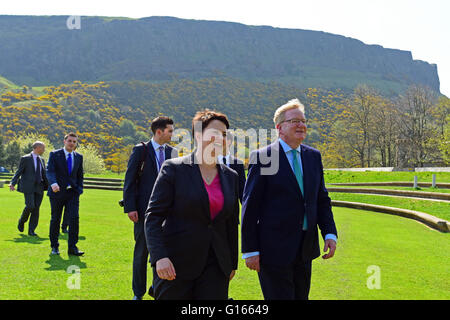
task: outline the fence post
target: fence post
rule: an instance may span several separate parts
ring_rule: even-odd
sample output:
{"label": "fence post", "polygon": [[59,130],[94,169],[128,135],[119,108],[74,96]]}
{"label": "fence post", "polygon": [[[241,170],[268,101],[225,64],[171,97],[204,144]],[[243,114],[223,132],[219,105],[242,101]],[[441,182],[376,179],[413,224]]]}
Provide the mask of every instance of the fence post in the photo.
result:
{"label": "fence post", "polygon": [[432,174],[432,187],[435,188],[436,188],[436,174]]}

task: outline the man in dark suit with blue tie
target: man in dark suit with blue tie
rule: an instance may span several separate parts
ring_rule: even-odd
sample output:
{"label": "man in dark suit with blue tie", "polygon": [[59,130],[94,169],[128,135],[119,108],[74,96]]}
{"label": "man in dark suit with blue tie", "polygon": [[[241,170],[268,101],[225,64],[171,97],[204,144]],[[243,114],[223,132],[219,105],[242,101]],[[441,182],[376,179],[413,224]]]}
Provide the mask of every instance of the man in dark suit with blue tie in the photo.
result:
{"label": "man in dark suit with blue tie", "polygon": [[323,175],[323,169],[320,152],[303,144],[307,130],[304,106],[295,98],[276,110],[274,117],[274,122],[280,138],[275,143],[251,153],[247,180],[244,191],[242,210],[242,249],[247,267],[257,271],[264,298],[268,300],[307,300],[310,288],[312,260],[320,256],[318,233],[317,225],[325,241],[324,260],[333,257],[336,248],[337,232],[331,208],[331,201],[326,190]]}
{"label": "man in dark suit with blue tie", "polygon": [[28,227],[28,235],[32,236],[36,236],[38,235],[34,232],[38,224],[40,207],[43,197],[44,191],[48,186],[46,175],[45,161],[41,157],[45,150],[45,145],[42,141],[37,141],[32,144],[33,151],[29,154],[22,157],[18,168],[9,185],[11,191],[15,191],[15,185],[18,184],[18,191],[24,193],[25,205],[18,223],[18,228],[20,232],[24,232],[24,224],[30,219]]}
{"label": "man in dark suit with blue tie", "polygon": [[51,246],[52,250],[51,254],[59,254],[59,231],[63,209],[67,211],[69,223],[68,246],[68,255],[82,256],[84,252],[79,250],[76,245],[78,241],[79,229],[79,197],[83,192],[83,159],[82,155],[74,151],[77,144],[78,136],[74,133],[68,133],[64,139],[64,148],[50,152],[47,168],[47,177],[49,184],[47,195],[49,196],[51,208],[50,237]]}
{"label": "man in dark suit with blue tie", "polygon": [[133,300],[141,300],[146,291],[148,256],[149,255],[146,243],[144,227],[145,214],[154,185],[160,169],[164,161],[171,158],[178,157],[177,150],[167,145],[171,140],[174,129],[173,120],[165,116],[161,116],[156,118],[152,121],[151,128],[154,137],[146,143],[141,143],[135,146],[130,157],[125,177],[123,191],[124,211],[128,216],[130,220],[134,222],[134,235],[135,243],[133,259],[133,272],[132,287],[134,294]]}

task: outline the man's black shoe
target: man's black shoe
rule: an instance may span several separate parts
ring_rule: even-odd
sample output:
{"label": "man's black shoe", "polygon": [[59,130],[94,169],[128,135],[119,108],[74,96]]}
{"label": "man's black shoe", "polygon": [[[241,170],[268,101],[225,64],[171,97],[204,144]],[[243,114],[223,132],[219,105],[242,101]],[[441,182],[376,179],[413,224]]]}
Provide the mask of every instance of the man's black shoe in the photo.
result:
{"label": "man's black shoe", "polygon": [[68,254],[70,255],[81,256],[85,253],[82,251],[78,250],[78,248],[72,248],[68,250]]}
{"label": "man's black shoe", "polygon": [[62,228],[62,233],[68,233],[67,227],[63,227],[65,228]]}
{"label": "man's black shoe", "polygon": [[21,222],[19,218],[18,226],[17,226],[19,231],[22,232],[24,231],[24,223]]}
{"label": "man's black shoe", "polygon": [[60,254],[58,248],[52,248],[51,255],[59,255]]}
{"label": "man's black shoe", "polygon": [[153,285],[151,285],[148,291],[148,293],[153,299],[154,297],[154,290]]}
{"label": "man's black shoe", "polygon": [[38,236],[34,231],[31,231],[27,233],[29,234],[27,235],[32,236]]}

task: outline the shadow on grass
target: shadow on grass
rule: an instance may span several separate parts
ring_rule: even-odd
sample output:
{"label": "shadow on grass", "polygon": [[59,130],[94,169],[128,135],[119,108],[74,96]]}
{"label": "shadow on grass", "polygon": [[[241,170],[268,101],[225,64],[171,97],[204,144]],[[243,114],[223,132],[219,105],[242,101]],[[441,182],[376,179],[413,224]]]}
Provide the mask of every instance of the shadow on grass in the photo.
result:
{"label": "shadow on grass", "polygon": [[49,240],[48,236],[47,238],[42,238],[38,236],[31,236],[23,234],[18,235],[20,236],[19,238],[15,238],[11,240],[5,240],[7,241],[11,241],[17,243],[24,243],[37,244],[41,244],[43,241],[48,240]]}
{"label": "shadow on grass", "polygon": [[67,271],[67,269],[71,266],[76,266],[81,269],[83,268],[87,268],[86,262],[82,262],[78,256],[69,255],[67,260],[65,260],[59,255],[49,255],[49,260],[45,261],[45,263],[49,264],[49,268],[45,268],[45,270],[50,271],[55,271],[62,270]]}
{"label": "shadow on grass", "polygon": [[[18,243],[41,244],[43,241],[49,240],[49,237],[43,238],[39,236],[31,236],[24,234],[19,234],[20,237],[12,239],[13,240],[4,240],[7,241]],[[68,234],[60,234],[59,239],[60,240],[68,240]],[[79,236],[79,240],[86,240],[86,236]]]}

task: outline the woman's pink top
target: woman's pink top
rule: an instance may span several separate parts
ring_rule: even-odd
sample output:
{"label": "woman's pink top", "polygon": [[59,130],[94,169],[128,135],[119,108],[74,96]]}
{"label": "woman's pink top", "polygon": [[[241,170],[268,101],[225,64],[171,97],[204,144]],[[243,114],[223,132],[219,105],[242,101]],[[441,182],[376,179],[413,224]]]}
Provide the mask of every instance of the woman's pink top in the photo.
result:
{"label": "woman's pink top", "polygon": [[218,172],[216,176],[213,180],[209,186],[204,180],[204,184],[209,198],[210,210],[211,220],[213,220],[222,209],[224,204],[224,198],[221,186],[219,174]]}

